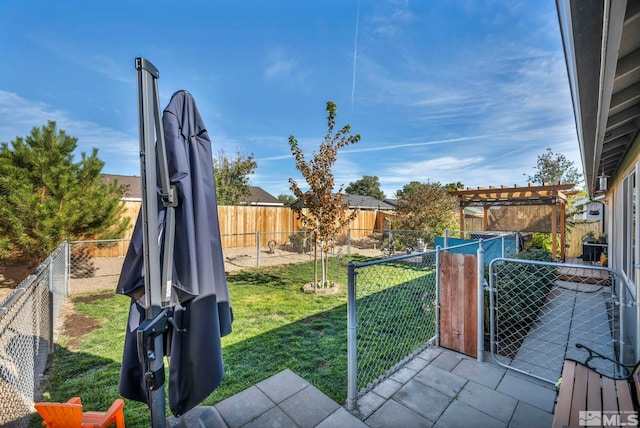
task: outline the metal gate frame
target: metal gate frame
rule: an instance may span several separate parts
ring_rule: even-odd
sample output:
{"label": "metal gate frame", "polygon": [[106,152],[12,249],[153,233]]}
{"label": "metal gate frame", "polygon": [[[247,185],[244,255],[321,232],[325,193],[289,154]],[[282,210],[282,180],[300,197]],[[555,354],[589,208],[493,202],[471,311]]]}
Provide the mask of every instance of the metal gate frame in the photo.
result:
{"label": "metal gate frame", "polygon": [[[494,360],[500,365],[550,383],[556,383],[560,376],[564,359],[569,358],[584,361],[588,355],[586,351],[575,346],[577,342],[592,347],[612,350],[611,357],[620,362],[627,363],[637,355],[637,339],[628,337],[636,332],[627,332],[625,326],[629,323],[627,311],[636,306],[633,295],[628,293],[624,278],[615,270],[607,267],[507,258],[500,258],[492,261],[489,266],[489,282],[490,352]],[[501,355],[498,351],[502,334],[498,313],[506,314],[508,310],[515,316],[527,317],[526,307],[530,303],[511,298],[513,305],[501,308],[506,302],[500,293],[507,294],[506,281],[499,276],[500,265],[519,264],[521,272],[529,269],[529,273],[518,272],[510,278],[511,286],[518,286],[528,281],[543,280],[545,271],[551,275],[546,279],[554,281],[548,290],[520,289],[520,294],[525,298],[536,291],[544,297],[536,303],[537,307],[532,310],[532,319],[524,329],[515,355]],[[576,274],[562,275],[561,272],[578,272],[578,270],[594,271],[607,278],[607,282],[591,284],[584,277]],[[606,372],[616,371],[613,365],[601,369]],[[596,306],[604,302],[605,315]],[[573,282],[582,277],[583,282]],[[573,293],[573,306],[569,306],[572,297]],[[535,284],[540,287],[544,280]],[[535,269],[542,275],[537,277]],[[527,354],[534,362],[526,359]],[[535,364],[535,358],[542,364]]]}

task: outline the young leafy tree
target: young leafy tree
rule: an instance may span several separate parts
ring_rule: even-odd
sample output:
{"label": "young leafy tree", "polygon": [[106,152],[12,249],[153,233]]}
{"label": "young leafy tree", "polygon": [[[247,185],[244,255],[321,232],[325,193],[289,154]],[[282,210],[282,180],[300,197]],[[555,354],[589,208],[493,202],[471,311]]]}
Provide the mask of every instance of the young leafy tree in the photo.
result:
{"label": "young leafy tree", "polygon": [[234,157],[228,157],[223,150],[219,150],[218,157],[213,159],[217,203],[220,205],[236,205],[245,197],[250,196],[249,175],[253,174],[257,167],[257,163],[254,159],[253,154],[245,155],[238,151]]}
{"label": "young leafy tree", "polygon": [[348,186],[346,187],[345,192],[350,195],[355,195],[370,196],[379,200],[383,200],[385,196],[384,192],[380,188],[380,184],[378,176],[369,176],[365,175],[360,179],[354,182],[350,182]]}
{"label": "young leafy tree", "polygon": [[574,161],[570,161],[562,154],[554,154],[551,148],[547,148],[546,151],[537,157],[536,171],[533,176],[528,176],[528,181],[533,184],[574,184],[578,185],[582,183],[582,178],[578,170],[574,165]]}
{"label": "young leafy tree", "polygon": [[[449,194],[446,189],[437,182],[422,183],[414,181],[409,183],[396,192],[397,203],[395,216],[393,220],[394,228],[413,231],[423,231],[415,235],[430,242],[433,237],[433,231],[442,231],[455,226],[455,213],[458,207],[458,199]],[[408,246],[416,243],[407,242]],[[409,237],[410,233],[405,235]]]}
{"label": "young leafy tree", "polygon": [[115,183],[103,183],[101,170],[105,163],[97,157],[97,149],[93,149],[91,155],[81,154],[80,162],[73,162],[73,152],[77,146],[77,138],[69,136],[62,130],[56,131],[56,122],[51,121],[41,128],[33,128],[30,135],[24,138],[19,137],[10,144],[4,143],[0,146],[0,258],[19,258],[35,264],[52,252],[62,240],[121,238],[129,226],[129,219],[123,216],[122,187]]}
{"label": "young leafy tree", "polygon": [[[294,179],[289,179],[290,187],[295,196],[301,201],[302,205],[294,205],[293,208],[307,230],[313,233],[315,244],[320,243],[321,251],[322,277],[321,287],[327,286],[327,260],[330,248],[333,247],[338,232],[358,215],[356,210],[348,214],[348,206],[342,202],[344,197],[342,186],[334,194],[334,177],[332,171],[332,165],[336,162],[338,150],[347,145],[357,143],[360,139],[360,134],[350,135],[350,125],[346,125],[334,133],[337,106],[329,100],[326,105],[328,130],[318,152],[314,152],[312,160],[306,161],[304,155],[296,139],[293,135],[289,137],[289,144],[293,155],[296,161],[296,167],[305,179],[310,188],[304,193]],[[314,280],[314,287],[318,287],[317,274]],[[314,260],[317,267],[317,256]],[[306,206],[307,212],[303,211]]]}

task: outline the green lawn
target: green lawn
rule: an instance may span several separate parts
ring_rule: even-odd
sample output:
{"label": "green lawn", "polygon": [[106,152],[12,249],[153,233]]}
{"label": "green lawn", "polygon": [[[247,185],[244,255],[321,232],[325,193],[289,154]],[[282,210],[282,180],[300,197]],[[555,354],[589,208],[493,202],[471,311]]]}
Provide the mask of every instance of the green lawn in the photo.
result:
{"label": "green lawn", "polygon": [[[233,332],[222,340],[225,371],[225,377],[221,385],[203,404],[214,404],[287,368],[291,369],[339,403],[345,402],[347,390],[347,258],[340,260],[332,259],[329,279],[342,285],[341,291],[333,295],[319,295],[301,292],[301,286],[313,279],[313,262],[249,269],[228,274],[228,283],[234,314]],[[117,389],[121,357],[130,299],[111,293],[73,297],[75,311],[86,318],[86,325],[96,322],[97,327],[78,339],[62,335],[53,357],[53,364],[49,374],[50,382],[45,394],[45,401],[65,401],[73,396],[81,396],[86,409],[105,410],[119,395]],[[147,405],[125,399],[125,416],[128,427],[149,427],[149,413]],[[384,289],[402,282],[388,277]]]}

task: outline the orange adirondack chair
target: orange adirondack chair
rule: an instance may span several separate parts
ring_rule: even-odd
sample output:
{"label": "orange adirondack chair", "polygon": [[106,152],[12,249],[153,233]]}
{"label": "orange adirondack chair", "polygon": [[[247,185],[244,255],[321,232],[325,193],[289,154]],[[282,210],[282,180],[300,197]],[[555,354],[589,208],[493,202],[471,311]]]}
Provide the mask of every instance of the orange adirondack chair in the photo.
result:
{"label": "orange adirondack chair", "polygon": [[124,401],[121,399],[116,399],[107,412],[83,411],[80,397],[74,397],[65,403],[55,403],[45,402],[35,403],[34,406],[43,419],[42,426],[52,428],[69,428],[94,427],[105,428],[114,423],[115,423],[117,428],[125,428],[123,411]]}

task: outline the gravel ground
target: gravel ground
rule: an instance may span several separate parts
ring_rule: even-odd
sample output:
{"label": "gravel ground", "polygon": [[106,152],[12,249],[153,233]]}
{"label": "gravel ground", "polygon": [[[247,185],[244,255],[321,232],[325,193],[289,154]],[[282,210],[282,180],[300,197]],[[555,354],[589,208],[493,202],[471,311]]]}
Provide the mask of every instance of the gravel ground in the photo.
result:
{"label": "gravel ground", "polygon": [[[124,259],[123,257],[115,257],[111,258],[94,258],[79,262],[72,262],[69,289],[70,295],[106,290],[115,290]],[[225,272],[230,272],[258,266],[258,259],[260,266],[268,266],[309,261],[313,259],[313,253],[303,254],[275,249],[272,253],[268,250],[262,251],[258,255],[255,247],[224,249]],[[25,265],[0,267],[0,302],[4,301],[21,281],[30,273]],[[352,247],[352,252],[370,256],[380,256],[380,250],[368,249],[357,249]],[[334,248],[334,255],[346,254],[347,246]]]}

